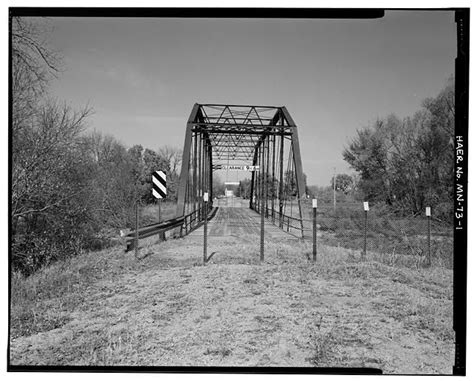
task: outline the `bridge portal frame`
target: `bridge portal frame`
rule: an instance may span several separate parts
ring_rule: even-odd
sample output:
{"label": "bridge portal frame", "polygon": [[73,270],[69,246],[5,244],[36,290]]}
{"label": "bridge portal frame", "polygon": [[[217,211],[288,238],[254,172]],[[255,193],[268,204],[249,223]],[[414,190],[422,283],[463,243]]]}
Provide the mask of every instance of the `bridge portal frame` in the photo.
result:
{"label": "bridge portal frame", "polygon": [[[259,213],[264,213],[268,218],[270,209],[273,223],[277,215],[281,229],[287,217],[288,231],[290,226],[290,216],[285,215],[286,200],[296,196],[299,216],[300,228],[302,237],[304,232],[301,202],[305,197],[305,186],[297,126],[285,106],[266,106],[215,104],[200,104],[196,103],[193,107],[187,122],[178,189],[178,197],[176,217],[181,217],[196,212],[198,224],[202,218],[204,205],[203,200],[203,193],[208,191],[211,201],[208,206],[212,208],[212,195],[213,172],[225,161],[252,163],[260,166],[260,171],[251,173],[250,207]],[[275,209],[276,195],[278,202],[278,210]],[[285,168],[285,152],[287,157]],[[270,198],[271,210],[268,204]],[[290,208],[292,214],[292,204]]]}

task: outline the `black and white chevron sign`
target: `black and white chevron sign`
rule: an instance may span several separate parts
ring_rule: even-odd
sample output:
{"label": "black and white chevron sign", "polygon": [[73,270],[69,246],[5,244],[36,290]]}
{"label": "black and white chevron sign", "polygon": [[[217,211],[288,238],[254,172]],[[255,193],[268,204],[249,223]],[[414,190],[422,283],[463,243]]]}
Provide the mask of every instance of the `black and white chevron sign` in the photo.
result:
{"label": "black and white chevron sign", "polygon": [[152,193],[155,198],[160,199],[165,198],[167,193],[166,184],[166,173],[163,171],[155,171],[152,175]]}

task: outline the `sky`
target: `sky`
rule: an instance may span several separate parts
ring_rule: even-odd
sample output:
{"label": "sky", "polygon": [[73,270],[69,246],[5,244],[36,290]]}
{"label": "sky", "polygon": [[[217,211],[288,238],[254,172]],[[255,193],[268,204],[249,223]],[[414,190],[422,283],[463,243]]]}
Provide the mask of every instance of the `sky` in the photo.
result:
{"label": "sky", "polygon": [[338,173],[353,173],[341,154],[358,130],[391,113],[403,117],[411,115],[420,108],[422,99],[438,94],[453,71],[456,52],[456,25],[452,11],[387,11],[384,18],[367,20],[202,19],[64,18],[50,18],[47,23],[51,28],[48,38],[51,47],[62,53],[65,69],[51,85],[50,94],[79,108],[89,104],[95,111],[88,121],[88,128],[112,135],[128,147],[137,144],[153,149],[167,145],[183,148],[186,123],[194,103],[218,103],[286,106],[298,127],[303,165],[309,185],[328,186],[334,170]]}

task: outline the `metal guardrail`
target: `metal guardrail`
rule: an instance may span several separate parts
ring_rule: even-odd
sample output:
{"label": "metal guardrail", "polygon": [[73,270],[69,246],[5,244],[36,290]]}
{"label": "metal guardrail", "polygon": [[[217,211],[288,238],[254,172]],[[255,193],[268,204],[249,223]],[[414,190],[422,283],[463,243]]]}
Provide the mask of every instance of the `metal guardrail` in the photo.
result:
{"label": "metal guardrail", "polygon": [[[199,209],[185,216],[180,217],[149,225],[138,229],[138,238],[140,239],[163,233],[173,229],[180,228],[179,238],[186,235],[198,228],[205,222],[199,218],[204,214],[204,209]],[[135,247],[136,231],[132,231],[125,236],[126,245],[125,252],[132,250]],[[216,207],[211,209],[208,215],[208,220],[214,217],[218,208]]]}

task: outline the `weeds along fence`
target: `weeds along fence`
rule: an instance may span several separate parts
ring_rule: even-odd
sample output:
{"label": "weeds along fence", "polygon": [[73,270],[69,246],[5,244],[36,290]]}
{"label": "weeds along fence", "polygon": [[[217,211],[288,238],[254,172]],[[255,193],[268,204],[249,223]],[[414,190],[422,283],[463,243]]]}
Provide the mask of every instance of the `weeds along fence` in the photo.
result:
{"label": "weeds along fence", "polygon": [[[316,229],[317,245],[325,245],[346,248],[360,251],[361,255],[368,254],[385,263],[392,264],[401,264],[411,266],[425,266],[433,265],[453,268],[453,225],[430,217],[399,217],[392,215],[382,215],[380,211],[368,211],[366,216],[360,202],[357,206],[359,210],[355,210],[354,205],[341,206],[335,210],[331,207],[326,205],[316,209]],[[299,218],[278,215],[270,210],[266,216],[272,223],[289,232],[299,236],[301,230],[301,222]],[[310,203],[304,202],[302,210],[305,240],[313,240],[313,210]],[[297,214],[295,209],[293,215]]]}
{"label": "weeds along fence", "polygon": [[[450,225],[431,220],[428,228],[428,218],[416,218],[374,217],[368,212],[366,224],[365,216],[355,217],[337,217],[317,216],[316,230],[318,243],[330,246],[335,246],[358,250],[363,254],[364,246],[366,247],[366,252],[378,255],[383,262],[394,264],[398,262],[408,265],[427,265],[432,264],[452,268],[453,262],[453,234]],[[312,239],[311,221],[305,220],[305,235]]]}

